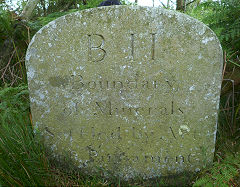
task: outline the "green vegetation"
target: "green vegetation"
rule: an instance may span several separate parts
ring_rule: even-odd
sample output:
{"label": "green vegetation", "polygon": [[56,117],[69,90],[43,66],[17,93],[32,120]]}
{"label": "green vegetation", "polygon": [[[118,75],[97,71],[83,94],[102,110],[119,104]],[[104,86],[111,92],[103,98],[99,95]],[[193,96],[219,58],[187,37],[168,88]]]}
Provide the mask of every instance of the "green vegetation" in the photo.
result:
{"label": "green vegetation", "polygon": [[0,86],[3,86],[4,84],[17,85],[23,82],[26,82],[26,73],[24,61],[26,51],[28,44],[30,41],[30,37],[29,28],[26,24],[18,20],[14,13],[4,9],[0,6],[0,49],[1,47],[0,54]]}
{"label": "green vegetation", "polygon": [[229,52],[233,52],[238,51],[240,50],[240,4],[238,0],[223,0],[219,1],[209,1],[202,3],[195,8],[188,11],[188,14],[203,22],[209,26],[217,35],[220,40],[223,47],[223,48]]}
{"label": "green vegetation", "polygon": [[1,123],[0,130],[0,180],[2,185],[17,185],[21,186],[26,185],[36,185],[47,184],[46,178],[48,174],[46,166],[47,165],[47,161],[44,154],[44,149],[41,143],[38,138],[34,137],[33,130],[30,121],[29,114],[29,106],[27,86],[21,85],[15,88],[11,87],[4,88],[0,90],[0,119]]}
{"label": "green vegetation", "polygon": [[[32,18],[29,22],[24,22],[19,18],[18,14],[24,4],[21,0],[17,13],[9,10],[5,3],[1,3],[0,8],[0,118],[0,185],[13,186],[30,186],[34,185],[71,186],[75,185],[84,186],[109,186],[122,184],[116,179],[107,181],[99,177],[85,176],[72,168],[64,166],[49,157],[49,152],[46,150],[38,133],[34,133],[31,121],[31,116],[29,104],[26,75],[24,60],[26,50],[31,38],[37,30],[49,22],[60,16],[82,9],[96,7],[100,0],[80,1],[68,1],[48,0],[49,6],[46,6],[42,0],[34,12]],[[187,8],[186,13],[207,24],[218,36],[225,52],[224,63],[224,79],[222,89],[216,147],[215,158],[213,167],[205,169],[196,175],[189,185],[200,186],[237,186],[240,182],[240,92],[240,0],[227,0],[215,1],[209,0]],[[133,186],[146,186],[150,183],[141,180]],[[155,185],[161,186],[164,182],[159,182],[156,178]]]}
{"label": "green vegetation", "polygon": [[236,186],[240,182],[238,178],[240,177],[239,175],[240,161],[240,153],[237,152],[236,154],[226,154],[224,159],[222,158],[217,154],[216,155],[216,159],[217,157],[218,161],[214,162],[213,167],[205,170],[201,173],[201,178],[197,180],[193,186],[223,186],[221,187],[227,186],[225,187],[232,186]]}
{"label": "green vegetation", "polygon": [[224,62],[223,77],[222,90],[220,104],[220,108],[215,156],[215,161],[212,168],[207,168],[201,172],[198,176],[194,186],[237,186],[240,182],[240,128],[240,115],[239,111],[240,105],[240,61],[239,57],[240,53],[240,2],[237,0],[232,0],[210,1],[210,0],[200,4],[194,8],[188,10],[187,14],[198,19],[208,25],[217,35],[220,41],[224,51]]}
{"label": "green vegetation", "polygon": [[20,85],[17,87],[6,87],[0,89],[0,185],[9,186],[65,186],[69,185],[94,186],[104,184],[103,179],[89,176],[84,176],[73,170],[74,168],[64,167],[59,163],[48,158],[48,152],[44,147],[39,134],[32,129],[31,116],[29,104],[29,97],[27,87],[26,85]]}

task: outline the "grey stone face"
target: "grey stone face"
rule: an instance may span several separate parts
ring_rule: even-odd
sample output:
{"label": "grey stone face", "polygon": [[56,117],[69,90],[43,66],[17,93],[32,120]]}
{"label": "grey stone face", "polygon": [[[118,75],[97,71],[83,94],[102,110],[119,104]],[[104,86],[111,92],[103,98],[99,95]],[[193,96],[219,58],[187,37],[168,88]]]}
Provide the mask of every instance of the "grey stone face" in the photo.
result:
{"label": "grey stone face", "polygon": [[90,172],[96,171],[100,168],[108,173],[128,179],[140,176],[147,178],[179,173],[185,171],[193,172],[200,170],[203,166],[212,162],[215,144],[217,114],[221,84],[222,52],[220,44],[214,33],[206,26],[198,21],[183,14],[162,9],[132,6],[118,6],[96,8],[70,14],[53,21],[41,29],[33,38],[28,49],[26,59],[32,114],[35,127],[45,138],[45,143],[57,156],[69,151],[76,166]]}

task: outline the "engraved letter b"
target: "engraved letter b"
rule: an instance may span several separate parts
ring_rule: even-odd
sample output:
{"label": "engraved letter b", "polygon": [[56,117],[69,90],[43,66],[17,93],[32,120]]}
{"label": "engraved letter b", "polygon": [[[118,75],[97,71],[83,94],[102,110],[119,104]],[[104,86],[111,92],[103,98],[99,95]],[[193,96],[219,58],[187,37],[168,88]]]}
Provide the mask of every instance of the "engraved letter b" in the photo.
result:
{"label": "engraved letter b", "polygon": [[89,39],[89,49],[88,51],[89,61],[94,62],[98,62],[102,61],[105,57],[106,56],[106,52],[103,48],[104,42],[104,37],[102,35],[98,34],[91,34],[93,35],[88,35]]}

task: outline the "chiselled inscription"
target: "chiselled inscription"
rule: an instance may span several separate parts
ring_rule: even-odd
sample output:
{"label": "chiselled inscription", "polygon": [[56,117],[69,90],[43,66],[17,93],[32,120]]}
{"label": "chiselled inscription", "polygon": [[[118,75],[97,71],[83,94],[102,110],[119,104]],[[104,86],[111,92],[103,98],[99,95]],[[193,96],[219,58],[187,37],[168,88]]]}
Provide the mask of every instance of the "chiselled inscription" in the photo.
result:
{"label": "chiselled inscription", "polygon": [[[167,101],[163,104],[159,106],[144,106],[144,107],[140,105],[136,107],[134,106],[130,106],[128,107],[119,105],[115,105],[113,101],[101,101],[101,99],[94,102],[94,107],[96,110],[91,114],[96,115],[124,116],[131,115],[140,115],[147,116],[151,115],[158,116],[165,116],[177,114],[184,114],[184,110],[173,100],[174,94],[179,91],[179,84],[174,78],[164,77],[157,80],[128,80],[130,79],[122,80],[85,80],[83,75],[79,74],[68,76],[64,76],[59,80],[64,80],[64,86],[64,87],[69,89],[71,93],[72,92],[82,94],[83,90],[87,90],[93,93],[95,92],[110,91],[110,92],[114,91],[118,92],[119,90],[120,98],[123,91],[130,91],[139,90],[148,91],[149,93],[146,101],[150,99],[152,94],[156,92],[158,94],[169,94],[169,98],[172,100],[171,102]],[[64,115],[72,115],[82,109],[79,101],[76,99],[75,101],[71,101],[71,108],[68,108],[68,104],[65,104]],[[60,88],[63,84],[55,84],[54,80],[56,80],[60,77],[49,77],[49,84],[54,87],[59,86]]]}
{"label": "chiselled inscription", "polygon": [[116,160],[121,161],[126,160],[130,162],[137,162],[152,163],[156,163],[161,165],[168,164],[181,164],[192,163],[195,157],[196,157],[196,153],[186,153],[183,155],[179,154],[181,155],[172,156],[174,155],[169,156],[167,155],[148,155],[144,154],[140,155],[128,155],[124,152],[120,153],[117,155],[105,154],[107,155],[98,156],[99,152],[93,148],[92,147],[91,145],[90,145],[85,148],[88,150],[89,156],[88,160],[92,162],[99,160],[99,158],[103,161],[111,162]]}
{"label": "chiselled inscription", "polygon": [[[115,116],[135,116],[139,115],[146,116],[168,116],[176,114],[184,115],[183,109],[179,106],[171,105],[170,106],[166,104],[165,106],[151,107],[152,106],[146,107],[148,106],[140,107],[142,106],[136,107],[128,107],[113,105],[112,101],[104,102],[100,101],[96,101],[94,106],[95,110],[92,114],[93,115],[98,116],[102,115]],[[65,116],[72,115],[76,114],[83,109],[79,101],[75,101],[75,103],[71,102],[71,105],[65,105],[64,109],[63,110],[63,115]]]}
{"label": "chiselled inscription", "polygon": [[[104,60],[107,54],[106,48],[105,50],[104,48],[104,43],[108,41],[106,40],[105,39],[104,34],[98,34],[94,33],[96,34],[88,34],[88,58],[89,62],[100,62]],[[131,60],[136,60],[137,58],[135,54],[136,50],[138,50],[138,49],[135,43],[137,42],[135,41],[138,35],[138,34],[133,33],[131,34],[130,35],[130,50],[129,55]],[[155,56],[156,52],[155,51],[156,43],[156,39],[157,33],[150,33],[148,37],[148,39],[151,43],[152,47],[151,45],[150,51],[151,55],[150,54],[149,60],[155,60]],[[111,53],[111,50],[107,52]]]}
{"label": "chiselled inscription", "polygon": [[134,34],[131,34],[131,54],[133,61],[134,59]]}
{"label": "chiselled inscription", "polygon": [[102,47],[104,47],[104,43],[105,39],[104,39],[103,35],[99,34],[91,34],[93,35],[88,35],[89,39],[89,49],[88,47],[89,53],[88,51],[89,57],[89,61],[94,62],[98,62],[103,61],[106,55],[106,52],[104,48]]}
{"label": "chiselled inscription", "polygon": [[122,115],[145,115],[143,116],[152,115],[160,115],[158,116],[165,115],[172,115],[176,113],[181,114],[183,114],[184,113],[180,106],[175,106],[173,103],[175,102],[171,102],[172,104],[170,108],[169,107],[166,102],[166,106],[152,107],[140,107],[142,106],[136,107],[128,107],[114,106],[112,102],[111,101],[107,102],[101,102],[99,101],[94,103],[96,103],[96,109],[97,109],[94,115],[104,114],[109,115],[117,115],[115,116]]}
{"label": "chiselled inscription", "polygon": [[156,33],[152,33],[152,52],[151,57],[152,55],[152,60],[155,60],[155,45],[156,37]]}
{"label": "chiselled inscription", "polygon": [[[152,90],[157,89],[162,93],[170,93],[177,92],[179,88],[178,84],[174,79],[171,83],[166,77],[158,80],[129,80],[131,79],[123,80],[84,80],[82,75],[70,75],[72,76],[56,77],[50,77],[49,80],[49,84],[54,87],[69,86],[71,86],[72,89],[77,90],[84,89],[88,89],[92,91],[97,90],[118,90],[122,89],[131,90],[139,89],[146,90]],[[59,81],[64,80],[64,83]]]}
{"label": "chiselled inscription", "polygon": [[147,144],[151,143],[154,139],[158,139],[161,144],[163,145],[167,145],[171,143],[173,143],[177,141],[179,143],[185,140],[183,139],[186,138],[195,136],[191,133],[185,134],[185,136],[183,136],[179,134],[174,134],[172,130],[171,134],[172,132],[174,135],[173,137],[169,136],[170,137],[166,137],[166,133],[164,133],[164,127],[162,126],[157,127],[159,128],[151,129],[145,129],[148,127],[142,128],[137,127],[139,126],[133,126],[128,128],[116,127],[115,127],[108,132],[108,133],[104,132],[104,130],[100,129],[95,128],[97,127],[92,127],[88,130],[87,125],[84,126],[81,126],[81,129],[80,138],[84,139],[88,137],[92,139],[93,141],[98,140],[110,142],[110,141],[114,142],[118,141],[122,141],[122,137],[129,139],[133,141],[139,141]]}

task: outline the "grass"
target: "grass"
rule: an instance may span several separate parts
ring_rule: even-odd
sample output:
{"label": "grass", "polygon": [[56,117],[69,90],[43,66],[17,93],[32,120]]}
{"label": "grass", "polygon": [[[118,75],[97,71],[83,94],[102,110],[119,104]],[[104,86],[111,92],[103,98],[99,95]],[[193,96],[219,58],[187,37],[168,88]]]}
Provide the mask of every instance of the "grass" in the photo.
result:
{"label": "grass", "polygon": [[65,169],[58,163],[48,158],[48,152],[43,145],[39,134],[34,133],[31,121],[30,111],[27,86],[25,84],[14,88],[12,87],[0,88],[0,185],[7,186],[72,186],[76,185],[81,186],[95,186],[103,183],[102,179],[98,179],[93,177],[87,176],[89,177],[84,176],[70,168]]}
{"label": "grass", "polygon": [[222,187],[227,186],[225,187],[232,186],[236,186],[239,184],[236,180],[240,177],[239,173],[240,167],[240,152],[236,152],[235,154],[227,153],[223,159],[220,155],[216,154],[216,159],[219,161],[214,162],[213,167],[205,169],[202,173],[201,171],[200,177],[195,183],[193,186],[220,186]]}
{"label": "grass", "polygon": [[240,128],[239,111],[237,110],[233,111],[235,115],[232,115],[233,107],[237,109],[240,103],[240,97],[239,93],[235,93],[235,98],[236,99],[232,100],[232,96],[233,92],[222,96],[220,100],[220,111],[219,115],[217,137],[216,144],[216,148],[214,162],[213,166],[210,168],[206,168],[200,173],[199,173],[193,186],[219,186],[223,187],[234,186],[239,186],[240,182]]}
{"label": "grass", "polygon": [[[31,120],[27,86],[21,85],[17,87],[10,87],[0,88],[0,186],[86,186],[164,186],[165,182],[173,179],[166,179],[164,180],[156,179],[145,181],[141,179],[134,182],[124,183],[116,178],[108,179],[104,179],[99,176],[86,176],[71,166],[70,161],[65,159],[66,166],[62,164],[65,162],[59,162],[49,157],[49,151],[45,148],[39,135],[33,132]],[[231,115],[224,110],[220,114],[220,118],[217,142],[216,147],[217,147],[214,165],[210,168],[205,168],[202,172],[195,176],[195,180],[190,180],[189,185],[198,186],[235,186],[240,183],[240,154],[239,149],[240,145],[239,140],[240,140],[239,131],[232,132],[231,127]],[[226,102],[230,100],[222,98],[222,106],[226,106]],[[234,122],[238,120],[237,115],[235,115]]]}
{"label": "grass", "polygon": [[29,116],[29,109],[28,94],[27,87],[23,85],[15,88],[5,88],[0,91],[0,119],[1,123],[0,128],[0,180],[2,185],[20,186],[33,185],[43,185],[47,184],[49,173],[48,162],[44,153],[44,148],[41,143],[38,137],[34,135]]}

